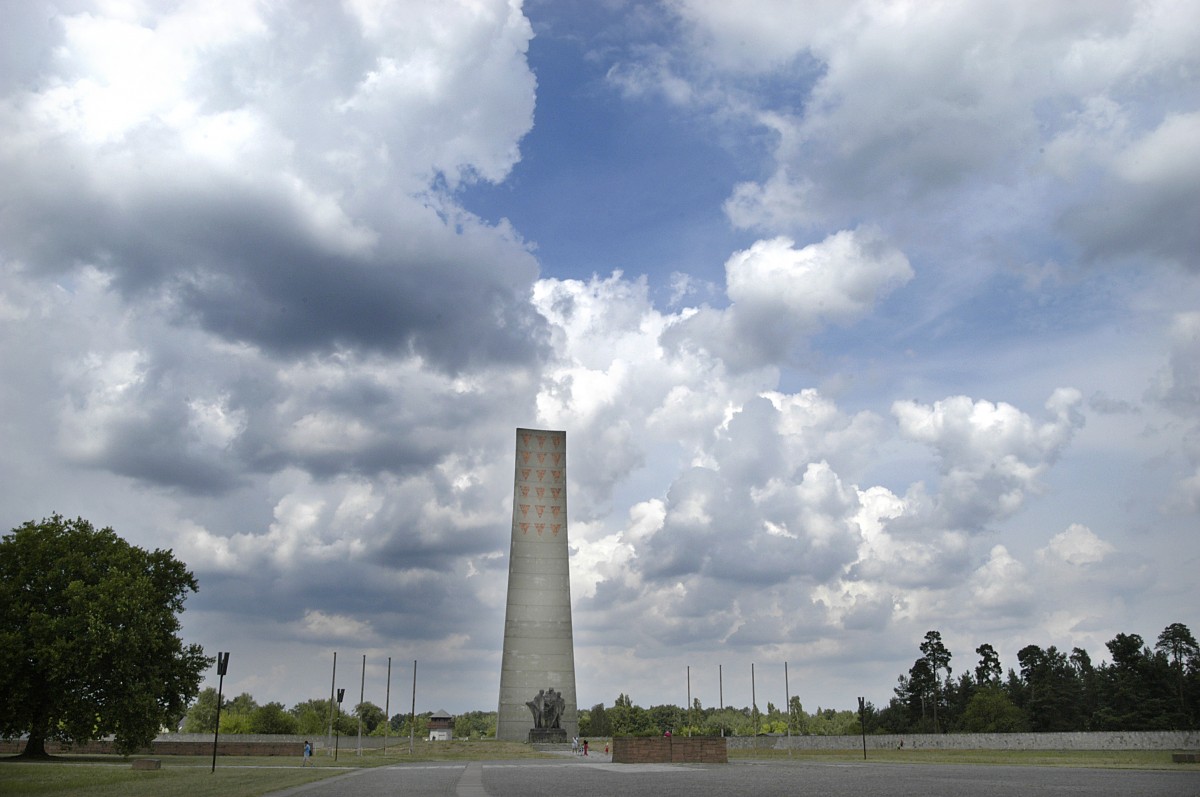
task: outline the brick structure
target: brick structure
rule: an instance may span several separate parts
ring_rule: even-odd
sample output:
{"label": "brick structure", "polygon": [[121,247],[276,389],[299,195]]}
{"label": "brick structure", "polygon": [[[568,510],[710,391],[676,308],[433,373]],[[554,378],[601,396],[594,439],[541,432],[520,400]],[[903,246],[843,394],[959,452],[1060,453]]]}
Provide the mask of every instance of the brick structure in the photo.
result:
{"label": "brick structure", "polygon": [[707,764],[728,763],[727,741],[724,737],[705,736],[701,737],[657,737],[653,738],[617,737],[613,739],[612,758],[613,763],[633,764],[648,763],[703,763]]}

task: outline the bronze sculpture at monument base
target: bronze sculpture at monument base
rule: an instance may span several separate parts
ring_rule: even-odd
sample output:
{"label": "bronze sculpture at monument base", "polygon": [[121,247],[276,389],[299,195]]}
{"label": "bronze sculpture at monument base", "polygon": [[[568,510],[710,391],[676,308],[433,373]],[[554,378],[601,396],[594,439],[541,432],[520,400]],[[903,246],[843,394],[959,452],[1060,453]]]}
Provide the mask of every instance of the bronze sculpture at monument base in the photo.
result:
{"label": "bronze sculpture at monument base", "polygon": [[528,743],[533,744],[564,744],[568,742],[567,731],[562,728],[531,728],[528,733]]}

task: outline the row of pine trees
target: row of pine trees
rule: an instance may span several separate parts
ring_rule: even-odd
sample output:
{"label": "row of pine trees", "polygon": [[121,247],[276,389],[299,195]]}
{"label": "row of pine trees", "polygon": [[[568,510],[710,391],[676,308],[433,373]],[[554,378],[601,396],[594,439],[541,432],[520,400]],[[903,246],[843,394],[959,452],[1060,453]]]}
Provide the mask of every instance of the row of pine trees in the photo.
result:
{"label": "row of pine trees", "polygon": [[1118,634],[1106,644],[1108,659],[1096,665],[1087,651],[1077,646],[1070,651],[1030,644],[1017,651],[1018,667],[1003,674],[996,651],[987,642],[977,647],[978,663],[954,677],[951,652],[945,648],[938,631],[929,631],[920,646],[921,654],[906,675],[901,675],[888,706],[867,718],[868,732],[1001,732],[1134,731],[1197,729],[1200,718],[1200,647],[1186,624],[1172,623],[1161,632],[1152,648],[1138,634]]}

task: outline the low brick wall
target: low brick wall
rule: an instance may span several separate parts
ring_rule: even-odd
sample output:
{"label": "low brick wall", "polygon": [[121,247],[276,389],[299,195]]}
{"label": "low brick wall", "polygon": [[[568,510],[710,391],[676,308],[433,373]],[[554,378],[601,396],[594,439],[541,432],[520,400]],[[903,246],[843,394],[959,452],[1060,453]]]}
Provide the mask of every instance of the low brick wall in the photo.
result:
{"label": "low brick wall", "polygon": [[628,737],[617,737],[612,740],[612,762],[630,764],[643,763],[728,763],[727,740],[721,737],[656,737],[650,738]]}
{"label": "low brick wall", "polygon": [[[866,742],[867,749],[896,749],[902,745],[906,749],[1060,750],[1194,750],[1200,748],[1200,731],[1156,731],[1134,732],[1121,732],[1008,733],[867,735]],[[862,736],[773,736],[769,737],[729,737],[729,748],[738,750],[759,749],[835,750],[862,749]]]}

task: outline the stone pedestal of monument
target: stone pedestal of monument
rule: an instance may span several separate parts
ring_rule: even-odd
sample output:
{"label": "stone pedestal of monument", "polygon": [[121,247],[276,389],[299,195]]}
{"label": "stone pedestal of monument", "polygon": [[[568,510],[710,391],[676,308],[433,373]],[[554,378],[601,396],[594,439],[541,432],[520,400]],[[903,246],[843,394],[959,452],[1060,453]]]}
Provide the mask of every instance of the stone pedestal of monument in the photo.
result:
{"label": "stone pedestal of monument", "polygon": [[566,730],[561,728],[531,728],[528,732],[528,744],[565,744],[568,740]]}

